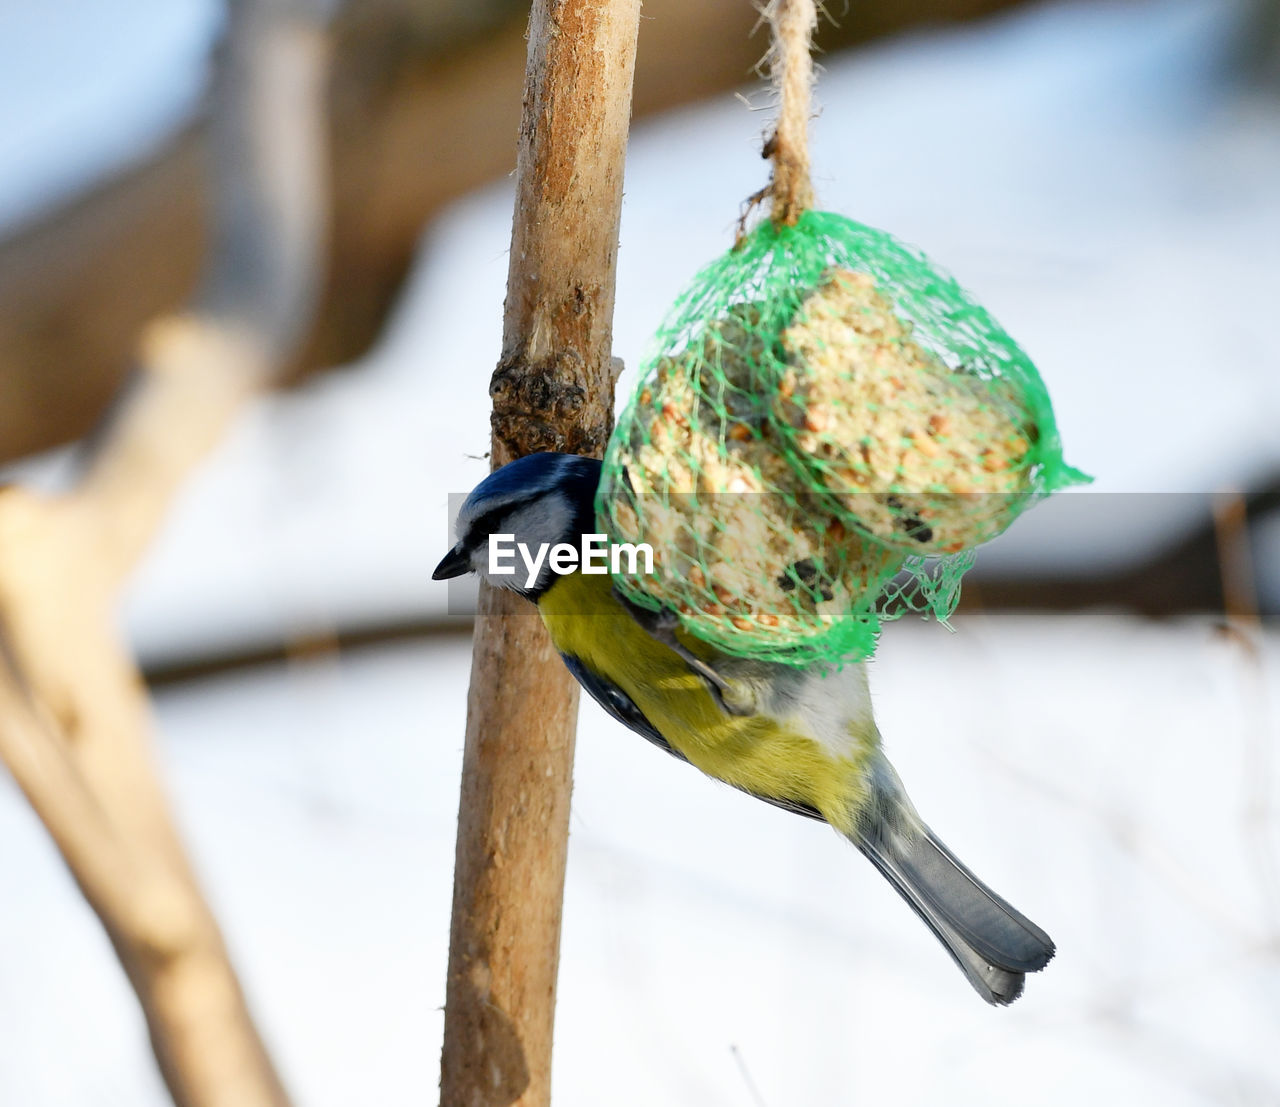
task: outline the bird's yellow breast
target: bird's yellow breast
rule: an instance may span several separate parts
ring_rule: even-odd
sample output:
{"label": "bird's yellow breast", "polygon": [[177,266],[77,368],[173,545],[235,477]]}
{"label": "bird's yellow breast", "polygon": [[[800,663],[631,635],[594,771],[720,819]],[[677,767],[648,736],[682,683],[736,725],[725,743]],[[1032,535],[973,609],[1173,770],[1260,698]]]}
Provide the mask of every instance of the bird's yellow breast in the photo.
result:
{"label": "bird's yellow breast", "polygon": [[[704,681],[679,655],[644,631],[612,593],[611,576],[577,574],[560,576],[537,604],[556,649],[572,656],[625,692],[669,743],[701,771],[758,795],[802,802],[817,808],[836,828],[848,831],[858,804],[862,775],[861,757],[835,757],[813,736],[802,732],[794,720],[782,720],[758,714],[739,716],[725,713]],[[700,657],[714,663],[716,652],[707,644],[681,634],[681,641]]]}

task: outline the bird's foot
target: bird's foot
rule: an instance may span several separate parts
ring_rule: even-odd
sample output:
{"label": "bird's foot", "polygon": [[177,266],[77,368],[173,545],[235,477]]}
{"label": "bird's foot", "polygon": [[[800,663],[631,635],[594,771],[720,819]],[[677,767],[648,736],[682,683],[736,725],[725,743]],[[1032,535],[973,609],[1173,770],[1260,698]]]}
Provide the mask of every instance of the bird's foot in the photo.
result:
{"label": "bird's foot", "polygon": [[722,676],[708,663],[699,658],[680,642],[676,634],[679,623],[678,614],[665,607],[653,610],[634,603],[626,597],[615,587],[613,591],[614,596],[638,625],[655,640],[673,650],[693,672],[704,680],[717,703],[726,714],[746,716],[754,713],[749,694],[745,690]]}

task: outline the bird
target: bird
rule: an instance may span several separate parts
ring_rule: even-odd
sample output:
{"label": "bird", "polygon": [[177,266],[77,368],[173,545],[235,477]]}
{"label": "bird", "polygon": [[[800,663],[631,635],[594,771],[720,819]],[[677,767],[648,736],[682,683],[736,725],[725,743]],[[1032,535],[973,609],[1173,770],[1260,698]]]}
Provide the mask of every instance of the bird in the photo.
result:
{"label": "bird", "polygon": [[603,463],[575,454],[544,452],[525,455],[493,471],[464,499],[455,522],[456,542],[432,573],[437,581],[473,573],[536,604],[553,644],[576,681],[611,717],[674,757],[743,792],[802,817],[826,822],[867,857],[935,936],[975,990],[988,1004],[1007,1005],[1022,995],[1026,974],[1044,969],[1056,951],[1047,933],[988,887],[954,855],[917,813],[884,751],[873,714],[865,664],[815,664],[804,667],[732,656],[682,631],[669,611],[655,614],[630,603],[616,590],[611,573],[522,554],[510,568],[500,556],[516,549],[545,552],[563,543],[581,549],[583,536],[597,534],[595,498]]}

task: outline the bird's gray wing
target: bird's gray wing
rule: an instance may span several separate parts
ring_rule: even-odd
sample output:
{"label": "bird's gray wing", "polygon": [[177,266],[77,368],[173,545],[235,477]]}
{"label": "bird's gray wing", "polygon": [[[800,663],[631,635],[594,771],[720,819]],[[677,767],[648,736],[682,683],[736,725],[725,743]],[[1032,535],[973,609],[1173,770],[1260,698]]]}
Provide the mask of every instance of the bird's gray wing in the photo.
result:
{"label": "bird's gray wing", "polygon": [[[687,763],[687,758],[672,746],[656,727],[651,723],[631,697],[615,684],[590,670],[575,656],[561,653],[562,659],[574,678],[609,715],[622,724],[673,756]],[[812,806],[792,800],[763,796],[745,789],[740,789],[755,798],[796,814],[823,821],[822,815]]]}

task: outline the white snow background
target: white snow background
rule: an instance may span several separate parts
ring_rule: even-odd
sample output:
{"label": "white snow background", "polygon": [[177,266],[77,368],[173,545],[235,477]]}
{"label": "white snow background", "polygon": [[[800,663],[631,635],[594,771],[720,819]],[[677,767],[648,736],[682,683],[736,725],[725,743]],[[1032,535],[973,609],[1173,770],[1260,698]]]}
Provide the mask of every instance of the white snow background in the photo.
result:
{"label": "white snow background", "polygon": [[[1060,955],[1009,1011],[985,1008],[911,913],[854,852],[823,829],[748,800],[661,756],[584,703],[579,739],[555,1068],[559,1105],[1060,1104],[1280,1104],[1280,886],[1277,882],[1277,636],[1266,636],[1260,660],[1202,620],[1155,624],[1102,613],[1073,617],[968,615],[953,635],[917,622],[891,627],[872,670],[880,727],[918,806],[960,856],[1056,937]],[[1280,117],[1276,99],[1232,87],[1221,68],[1243,5],[1219,0],[1054,3],[955,31],[921,33],[827,61],[813,141],[820,202],[921,245],[955,271],[1035,357],[1052,388],[1069,460],[1099,476],[1087,527],[1069,507],[1041,506],[981,556],[1009,567],[1124,564],[1199,521],[1190,493],[1249,486],[1277,471]],[[159,696],[161,746],[184,824],[265,1030],[301,1107],[434,1102],[468,651],[448,638],[208,681]],[[446,500],[484,474],[488,374],[497,352],[512,193],[506,181],[457,204],[426,233],[421,264],[384,342],[366,361],[259,404],[189,490],[129,597],[128,630],[153,659],[379,618],[444,613],[443,590],[427,578],[448,540]],[[11,783],[0,777],[0,1105],[19,1107],[164,1104],[135,1005],[106,942]],[[134,3],[129,21],[104,25],[64,0],[0,15],[0,119],[44,119],[1,143],[0,217],[12,219],[141,152],[192,103],[191,73],[217,20],[208,3]],[[740,199],[764,181],[757,145],[768,120],[729,96],[636,126],[627,173],[615,346],[633,369],[664,307],[697,267],[726,247]],[[79,67],[94,96],[71,97],[21,58],[110,58],[117,71]],[[1263,587],[1280,588],[1280,526],[1257,564]],[[32,472],[56,480],[56,459]]]}

